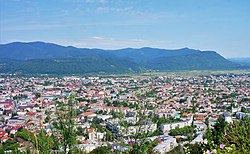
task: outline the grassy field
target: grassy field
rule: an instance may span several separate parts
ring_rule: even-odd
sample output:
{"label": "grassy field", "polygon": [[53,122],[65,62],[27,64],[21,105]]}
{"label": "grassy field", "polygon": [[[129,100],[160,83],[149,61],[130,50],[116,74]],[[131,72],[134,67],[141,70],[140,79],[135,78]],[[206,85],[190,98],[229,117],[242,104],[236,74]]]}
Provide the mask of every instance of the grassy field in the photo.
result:
{"label": "grassy field", "polygon": [[118,74],[111,74],[99,73],[79,74],[64,74],[59,75],[55,74],[18,74],[14,75],[6,74],[0,74],[0,77],[8,77],[6,76],[13,77],[36,77],[40,78],[55,77],[74,76],[83,77],[94,76],[104,78],[124,78],[122,77],[131,78],[150,77],[150,76],[154,77],[161,76],[170,76],[189,77],[202,76],[209,75],[214,74],[212,75],[225,74],[242,74],[242,73],[246,74],[250,74],[250,69],[246,69],[244,70],[221,70],[217,71],[207,70],[199,70],[187,71],[183,71],[159,72],[148,72],[144,73]]}
{"label": "grassy field", "polygon": [[136,78],[141,77],[148,77],[153,76],[151,77],[164,76],[175,76],[186,77],[190,77],[201,76],[208,75],[229,74],[242,74],[242,73],[246,74],[250,74],[250,70],[249,69],[247,70],[220,70],[216,71],[206,70],[201,70],[185,71],[167,72],[151,72],[136,74],[121,74],[103,75],[99,75],[97,76],[104,77],[109,77],[113,78],[126,77]]}

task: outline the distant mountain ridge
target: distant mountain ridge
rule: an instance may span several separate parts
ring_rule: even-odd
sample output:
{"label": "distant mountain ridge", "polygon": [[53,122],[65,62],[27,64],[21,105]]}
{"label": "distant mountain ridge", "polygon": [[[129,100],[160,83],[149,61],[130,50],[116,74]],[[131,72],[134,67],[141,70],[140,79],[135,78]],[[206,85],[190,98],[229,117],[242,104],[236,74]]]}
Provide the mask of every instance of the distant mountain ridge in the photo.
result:
{"label": "distant mountain ridge", "polygon": [[63,46],[51,43],[37,42],[30,42],[26,43],[20,42],[14,42],[12,43],[0,45],[0,72],[10,72],[39,73],[52,73],[56,74],[81,73],[101,72],[108,73],[119,73],[140,72],[149,69],[161,71],[180,70],[212,70],[235,69],[240,68],[240,65],[226,59],[214,51],[203,51],[186,48],[170,50],[146,47],[137,49],[133,48],[127,48],[115,50],[92,49],[84,48],[78,48],[71,46]]}
{"label": "distant mountain ridge", "polygon": [[247,57],[243,58],[229,58],[228,60],[237,64],[240,65],[241,68],[250,68],[250,57],[247,58]]}
{"label": "distant mountain ridge", "polygon": [[237,63],[242,64],[246,64],[250,65],[250,57],[247,57],[243,58],[230,58],[227,60]]}

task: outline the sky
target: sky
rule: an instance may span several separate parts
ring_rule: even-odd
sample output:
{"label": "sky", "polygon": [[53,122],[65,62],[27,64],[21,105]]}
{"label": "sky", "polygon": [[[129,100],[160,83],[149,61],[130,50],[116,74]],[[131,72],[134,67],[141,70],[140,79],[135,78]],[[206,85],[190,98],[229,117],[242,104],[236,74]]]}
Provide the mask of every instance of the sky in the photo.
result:
{"label": "sky", "polygon": [[16,41],[23,42],[40,41],[56,43],[61,45],[92,48],[115,49],[130,47],[138,48],[143,47],[152,47],[168,49],[177,49],[186,47],[194,49],[215,51],[227,58],[238,57],[250,57],[250,0],[0,0],[0,43],[3,44]]}

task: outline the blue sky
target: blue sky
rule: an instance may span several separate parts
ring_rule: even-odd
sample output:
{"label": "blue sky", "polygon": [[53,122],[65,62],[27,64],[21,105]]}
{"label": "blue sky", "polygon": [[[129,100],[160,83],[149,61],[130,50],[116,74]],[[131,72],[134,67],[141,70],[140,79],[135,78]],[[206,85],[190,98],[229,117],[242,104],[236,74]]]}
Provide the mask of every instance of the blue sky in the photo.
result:
{"label": "blue sky", "polygon": [[0,44],[16,41],[41,41],[57,43],[63,45],[71,45],[81,47],[112,49],[131,47],[136,47],[136,48],[148,46],[169,49],[174,49],[186,47],[203,50],[211,50],[216,51],[225,57],[250,57],[250,0],[0,0]]}

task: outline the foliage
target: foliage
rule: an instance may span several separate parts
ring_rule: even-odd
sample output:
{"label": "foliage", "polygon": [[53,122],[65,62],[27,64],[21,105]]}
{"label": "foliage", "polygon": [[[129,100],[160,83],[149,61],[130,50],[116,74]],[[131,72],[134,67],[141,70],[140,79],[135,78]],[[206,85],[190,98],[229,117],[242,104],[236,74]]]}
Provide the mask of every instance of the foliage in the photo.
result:
{"label": "foliage", "polygon": [[37,137],[38,146],[39,154],[48,154],[52,152],[52,148],[54,147],[54,142],[53,138],[48,136],[45,131],[46,130],[42,129],[38,132]]}
{"label": "foliage", "polygon": [[149,153],[153,154],[154,152],[153,153],[153,149],[158,143],[159,145],[159,140],[155,139],[157,140],[155,140],[151,142],[146,140],[142,140],[141,142],[135,142],[132,149],[131,150],[130,149],[128,153],[131,154],[138,154],[145,153]]}
{"label": "foliage", "polygon": [[89,154],[111,154],[111,148],[106,146],[101,146],[91,151]]}
{"label": "foliage", "polygon": [[244,107],[242,107],[241,110],[241,112],[246,113],[250,113],[250,110],[248,110]]}
{"label": "foliage", "polygon": [[170,130],[170,135],[174,136],[178,135],[182,135],[185,134],[190,133],[194,130],[193,127],[189,126],[186,126],[182,128],[177,127],[174,129]]}
{"label": "foliage", "polygon": [[113,117],[114,118],[119,118],[120,119],[124,117],[125,115],[122,113],[113,111],[112,109],[110,112],[110,113]]}
{"label": "foliage", "polygon": [[57,109],[57,115],[58,119],[56,123],[55,121],[53,124],[57,131],[59,133],[62,135],[61,146],[62,144],[65,153],[72,153],[73,146],[76,144],[76,132],[74,128],[75,124],[74,117],[76,115],[75,110],[76,104],[75,97],[72,95],[71,95],[68,101],[69,102],[64,104],[66,105],[61,107],[63,108]]}
{"label": "foliage", "polygon": [[34,141],[34,134],[28,130],[24,128],[22,128],[16,133],[16,137],[20,137],[22,139],[26,141]]}
{"label": "foliage", "polygon": [[228,145],[232,144],[235,145],[236,149],[239,153],[243,153],[250,152],[250,120],[249,118],[245,118],[245,120],[234,121],[234,124],[232,125],[226,126],[224,135],[221,140],[223,144]]}
{"label": "foliage", "polygon": [[12,140],[8,139],[6,142],[2,143],[2,146],[0,146],[0,152],[3,151],[10,150],[14,150],[18,148],[19,146],[19,145],[16,140]]}
{"label": "foliage", "polygon": [[152,122],[157,123],[158,128],[159,128],[161,124],[171,123],[175,122],[179,122],[182,120],[178,118],[172,118],[174,117],[167,118],[161,117],[161,118],[155,115],[152,117]]}
{"label": "foliage", "polygon": [[186,146],[190,152],[191,153],[195,153],[199,154],[199,153],[216,151],[216,153],[228,154],[229,153],[235,154],[238,153],[249,153],[250,149],[250,119],[248,118],[243,119],[245,120],[236,120],[232,123],[234,124],[225,125],[224,120],[225,119],[220,118],[216,124],[214,129],[212,131],[208,131],[208,132],[205,136],[204,142],[200,144],[190,145]]}
{"label": "foliage", "polygon": [[141,70],[139,66],[137,64],[127,60],[122,60],[122,61],[114,58],[98,57],[87,57],[85,58],[74,58],[52,59],[32,59],[20,61],[15,61],[10,64],[6,65],[5,64],[3,69],[1,69],[1,72],[22,72],[30,74],[64,74],[71,74],[92,73],[99,73],[101,72],[106,73],[104,72],[111,73],[129,73],[138,72]]}
{"label": "foliage", "polygon": [[114,134],[110,131],[107,129],[105,129],[106,133],[106,140],[109,141],[113,141],[114,139]]}
{"label": "foliage", "polygon": [[14,95],[13,100],[18,100],[23,98],[27,98],[28,96],[25,94],[19,94],[15,96]]}
{"label": "foliage", "polygon": [[154,132],[144,133],[138,133],[138,139],[144,139],[148,137],[156,136],[163,135],[163,132],[157,129],[158,130],[152,131]]}
{"label": "foliage", "polygon": [[[170,151],[165,154],[182,154],[184,152],[180,145],[179,145]],[[187,152],[185,151],[185,154],[189,152]],[[197,152],[197,154],[198,154],[198,153]]]}
{"label": "foliage", "polygon": [[215,143],[216,144],[222,143],[221,142],[221,140],[225,133],[224,131],[226,126],[227,126],[227,124],[223,117],[219,117],[217,122],[214,126],[214,128],[212,132],[210,137]]}

